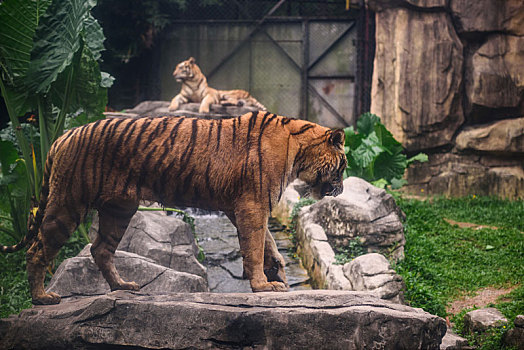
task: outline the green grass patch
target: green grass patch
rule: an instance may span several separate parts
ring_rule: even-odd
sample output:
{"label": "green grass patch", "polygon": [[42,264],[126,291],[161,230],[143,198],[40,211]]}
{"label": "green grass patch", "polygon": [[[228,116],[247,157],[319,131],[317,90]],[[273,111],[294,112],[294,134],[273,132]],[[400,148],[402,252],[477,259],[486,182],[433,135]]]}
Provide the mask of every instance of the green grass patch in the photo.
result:
{"label": "green grass patch", "polygon": [[[406,285],[406,299],[413,307],[420,307],[429,312],[444,317],[446,316],[446,306],[459,297],[470,294],[484,287],[505,288],[517,285],[512,292],[491,306],[496,307],[512,322],[517,314],[524,314],[524,206],[524,201],[510,201],[487,197],[478,197],[474,196],[453,199],[439,198],[423,201],[403,198],[395,194],[397,203],[406,214],[405,231],[406,242],[405,249],[405,258],[395,266],[397,272],[404,278]],[[508,330],[502,327],[484,335],[466,335],[472,345],[485,349],[501,348],[502,334]],[[489,226],[494,228],[464,228],[447,223],[444,219]],[[463,317],[468,309],[451,318],[460,334],[463,330]]]}
{"label": "green grass patch", "polygon": [[[8,317],[9,315],[18,313],[23,309],[31,307],[31,300],[27,278],[25,253],[27,249],[23,249],[15,253],[5,254],[0,254],[0,318]],[[80,231],[76,231],[60,251],[55,261],[53,271],[60,265],[60,263],[67,258],[77,255],[86,244],[86,238]],[[0,244],[7,245],[17,244],[11,237],[0,231]],[[46,282],[50,281],[51,275],[48,273],[46,277]]]}

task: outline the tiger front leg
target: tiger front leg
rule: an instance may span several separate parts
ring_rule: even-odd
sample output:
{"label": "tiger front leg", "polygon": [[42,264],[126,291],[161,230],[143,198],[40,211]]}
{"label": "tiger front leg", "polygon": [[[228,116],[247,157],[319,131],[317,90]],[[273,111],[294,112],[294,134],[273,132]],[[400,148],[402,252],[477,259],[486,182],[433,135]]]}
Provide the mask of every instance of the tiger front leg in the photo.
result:
{"label": "tiger front leg", "polygon": [[253,292],[273,291],[284,292],[289,290],[285,281],[285,273],[283,274],[284,282],[276,281],[269,281],[264,270],[265,263],[264,262],[267,225],[267,215],[263,215],[252,210],[247,209],[235,212],[240,248],[243,260],[244,275],[250,280],[250,284]]}
{"label": "tiger front leg", "polygon": [[278,248],[269,229],[266,228],[265,240],[264,253],[264,272],[269,282],[270,281],[276,281],[284,283],[288,287],[287,279],[284,268],[285,264],[285,260],[278,250]]}
{"label": "tiger front leg", "polygon": [[205,96],[202,101],[199,108],[199,113],[209,113],[210,111],[211,104],[215,102],[215,98],[211,95],[213,94],[209,94]]}
{"label": "tiger front leg", "polygon": [[178,109],[180,106],[180,105],[188,102],[189,101],[180,94],[177,94],[172,100],[168,109],[171,111],[178,110]]}

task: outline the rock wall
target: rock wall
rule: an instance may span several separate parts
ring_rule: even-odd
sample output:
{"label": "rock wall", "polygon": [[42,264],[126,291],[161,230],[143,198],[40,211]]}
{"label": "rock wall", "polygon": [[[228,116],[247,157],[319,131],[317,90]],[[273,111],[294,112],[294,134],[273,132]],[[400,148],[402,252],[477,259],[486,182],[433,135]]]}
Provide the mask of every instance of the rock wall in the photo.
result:
{"label": "rock wall", "polygon": [[422,151],[429,155],[429,162],[417,165],[408,171],[409,190],[458,196],[470,194],[492,194],[510,198],[524,198],[524,3],[520,0],[366,0],[367,6],[376,13],[376,50],[373,75],[371,112],[380,116],[387,127],[410,153]]}

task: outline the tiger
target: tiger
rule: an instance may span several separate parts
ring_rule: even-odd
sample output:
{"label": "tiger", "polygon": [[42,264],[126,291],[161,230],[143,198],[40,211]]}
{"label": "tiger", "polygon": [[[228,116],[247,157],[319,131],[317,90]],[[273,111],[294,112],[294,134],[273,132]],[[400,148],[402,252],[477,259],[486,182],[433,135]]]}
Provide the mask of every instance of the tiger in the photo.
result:
{"label": "tiger", "polygon": [[207,79],[201,71],[194,58],[190,57],[189,59],[182,62],[177,65],[173,73],[174,78],[183,84],[180,93],[173,98],[169,106],[169,110],[178,110],[181,104],[191,102],[200,103],[199,110],[200,113],[209,113],[211,104],[215,104],[253,107],[266,112],[266,107],[244,90],[219,90],[209,87],[207,83]]}
{"label": "tiger", "polygon": [[139,290],[139,284],[122,280],[114,264],[114,254],[130,220],[137,210],[140,200],[155,201],[167,206],[196,207],[209,210],[219,210],[225,213],[237,230],[245,277],[249,282],[253,292],[272,291],[287,291],[289,287],[284,270],[285,263],[268,228],[268,218],[288,184],[298,177],[310,186],[311,195],[318,199],[327,196],[338,196],[343,190],[343,174],[347,164],[344,148],[344,131],[327,128],[311,122],[259,111],[221,119],[205,119],[186,117],[156,117],[104,119],[69,130],[56,140],[51,147],[46,160],[40,199],[35,215],[31,217],[26,236],[14,246],[0,246],[2,252],[15,251],[29,245],[26,256],[28,280],[33,304],[55,304],[60,302],[60,295],[44,290],[45,269],[91,209],[98,210],[99,232],[91,247],[92,257],[112,290]]}

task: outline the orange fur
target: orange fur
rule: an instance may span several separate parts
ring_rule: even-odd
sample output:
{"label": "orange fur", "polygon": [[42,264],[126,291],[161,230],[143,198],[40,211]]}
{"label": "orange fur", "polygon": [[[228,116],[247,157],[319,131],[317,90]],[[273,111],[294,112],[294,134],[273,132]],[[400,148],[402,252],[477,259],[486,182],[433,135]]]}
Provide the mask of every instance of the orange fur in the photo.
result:
{"label": "orange fur", "polygon": [[208,86],[207,80],[196,63],[194,58],[192,57],[178,64],[173,73],[173,75],[177,81],[182,83],[182,87],[180,93],[173,98],[168,110],[177,110],[181,104],[191,102],[200,103],[199,113],[209,113],[211,104],[216,104],[240,106],[248,106],[257,108],[264,111],[267,109],[245,90],[217,90]]}
{"label": "orange fur", "polygon": [[45,269],[92,207],[98,210],[100,222],[99,235],[90,249],[95,261],[112,290],[140,288],[136,283],[123,281],[114,267],[113,255],[140,200],[156,201],[168,206],[189,206],[224,211],[237,228],[245,274],[250,281],[253,291],[286,291],[287,287],[283,260],[267,228],[267,219],[286,186],[297,177],[311,185],[313,196],[336,195],[342,192],[342,175],[346,165],[343,130],[333,131],[310,122],[282,117],[270,113],[256,112],[233,118],[211,120],[177,117],[126,119],[107,119],[69,130],[53,144],[47,158],[41,201],[31,232],[39,232],[36,236],[26,238],[31,244],[27,254],[27,268],[33,304],[52,304],[60,301],[59,295],[44,292]]}

